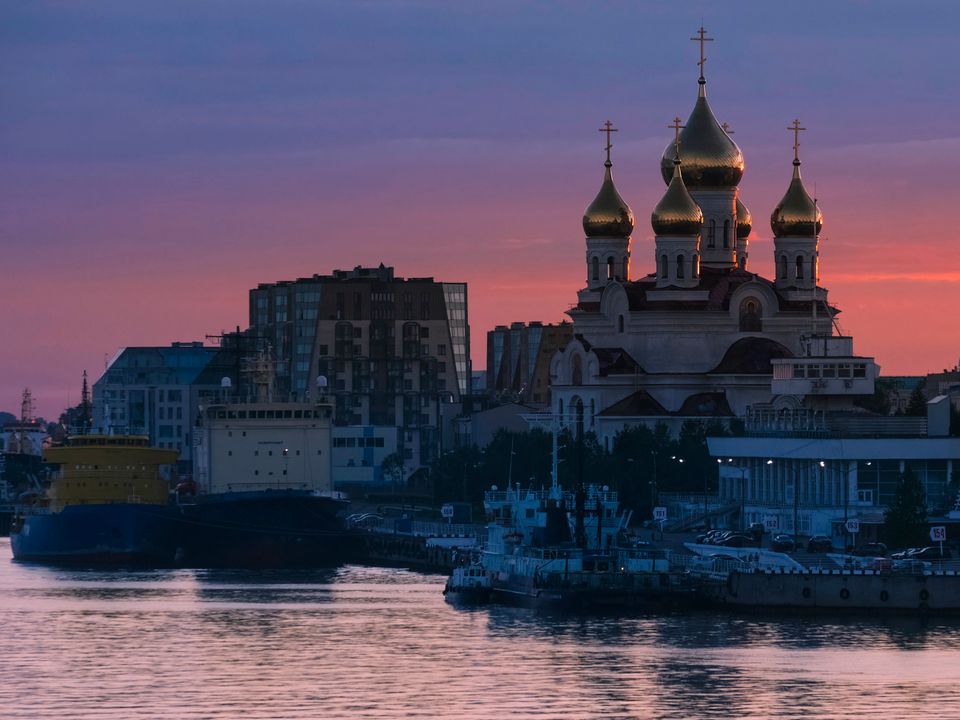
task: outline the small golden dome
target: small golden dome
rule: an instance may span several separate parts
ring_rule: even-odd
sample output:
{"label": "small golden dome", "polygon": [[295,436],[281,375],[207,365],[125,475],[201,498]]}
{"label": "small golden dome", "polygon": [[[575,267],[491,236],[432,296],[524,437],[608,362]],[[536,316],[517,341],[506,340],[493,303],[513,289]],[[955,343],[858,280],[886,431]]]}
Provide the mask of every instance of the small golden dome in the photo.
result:
{"label": "small golden dome", "polygon": [[703,215],[701,209],[690,195],[685,186],[681,171],[681,164],[679,160],[674,160],[674,170],[670,183],[664,195],[653,211],[651,218],[651,223],[656,236],[694,236],[700,233],[703,222]]}
{"label": "small golden dome", "polygon": [[[692,112],[680,134],[680,149],[683,159],[683,174],[688,188],[735,188],[742,178],[745,166],[742,152],[717,121],[706,99],[705,84],[701,81],[699,97]],[[676,141],[666,147],[661,160],[661,173],[665,182],[671,182],[673,158],[676,154]]]}
{"label": "small golden dome", "polygon": [[597,196],[585,211],[583,218],[583,228],[587,237],[608,237],[625,238],[630,236],[635,226],[634,216],[630,208],[618,193],[613,182],[611,169],[612,164],[609,160],[605,162],[605,173],[603,182]]}
{"label": "small golden dome", "polygon": [[742,202],[738,196],[736,202],[736,213],[737,219],[736,234],[738,238],[746,238],[750,233],[752,229],[752,216],[749,210]]}
{"label": "small golden dome", "polygon": [[771,227],[775,237],[799,236],[804,237],[812,237],[818,235],[822,227],[823,218],[822,214],[804,187],[800,173],[800,160],[795,158],[792,180],[785,194],[771,215]]}

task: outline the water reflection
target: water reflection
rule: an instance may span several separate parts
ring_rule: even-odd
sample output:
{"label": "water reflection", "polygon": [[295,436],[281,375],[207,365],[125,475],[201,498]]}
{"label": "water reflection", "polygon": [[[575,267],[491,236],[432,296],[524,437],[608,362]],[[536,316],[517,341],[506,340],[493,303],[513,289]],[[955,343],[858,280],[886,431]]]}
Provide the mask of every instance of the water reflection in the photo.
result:
{"label": "water reflection", "polygon": [[895,718],[924,717],[934,699],[938,708],[960,707],[960,674],[952,660],[960,643],[960,623],[942,619],[769,617],[722,614],[603,616],[551,615],[510,607],[457,608],[442,601],[442,577],[391,569],[348,566],[323,570],[251,571],[212,570],[116,572],[48,569],[0,563],[0,601],[10,642],[0,654],[0,708],[11,718],[237,718],[463,718],[578,717],[739,718],[862,717],[879,707]]}

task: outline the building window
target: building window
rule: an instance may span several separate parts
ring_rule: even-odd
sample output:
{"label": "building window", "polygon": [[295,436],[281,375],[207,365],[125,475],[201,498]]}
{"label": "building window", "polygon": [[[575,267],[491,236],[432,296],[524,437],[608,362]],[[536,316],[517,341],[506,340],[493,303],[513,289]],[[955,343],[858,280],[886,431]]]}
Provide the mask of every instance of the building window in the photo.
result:
{"label": "building window", "polygon": [[729,220],[724,220],[723,232],[723,236],[722,240],[724,249],[729,249],[729,238],[730,224]]}
{"label": "building window", "polygon": [[676,279],[684,279],[684,268],[685,258],[682,254],[677,257],[676,266]]}
{"label": "building window", "polygon": [[618,332],[623,334],[624,330],[624,317],[621,313],[618,318]]}
{"label": "building window", "polygon": [[572,384],[577,386],[582,385],[583,376],[582,367],[582,362],[581,358],[578,354],[574,354],[572,361]]}
{"label": "building window", "polygon": [[780,266],[780,279],[788,279],[788,264],[786,256],[782,255],[780,258],[779,268]]}
{"label": "building window", "polygon": [[803,259],[800,255],[796,259],[796,279],[800,280],[804,278],[803,267]]}
{"label": "building window", "polygon": [[622,262],[622,278],[625,282],[629,280],[629,258],[625,257]]}
{"label": "building window", "polygon": [[595,255],[592,259],[592,280],[597,281],[599,280],[599,259]]}
{"label": "building window", "polygon": [[437,347],[437,355],[440,356],[445,356],[446,354],[446,348],[445,344],[439,344]]}
{"label": "building window", "polygon": [[698,255],[694,254],[691,258],[691,278],[698,278]]}
{"label": "building window", "polygon": [[661,255],[660,264],[660,278],[668,278],[668,259],[667,255]]}
{"label": "building window", "polygon": [[612,257],[607,257],[607,280],[611,280],[614,279],[614,261]]}
{"label": "building window", "polygon": [[716,223],[715,220],[711,219],[708,226],[708,248],[714,248],[715,246]]}

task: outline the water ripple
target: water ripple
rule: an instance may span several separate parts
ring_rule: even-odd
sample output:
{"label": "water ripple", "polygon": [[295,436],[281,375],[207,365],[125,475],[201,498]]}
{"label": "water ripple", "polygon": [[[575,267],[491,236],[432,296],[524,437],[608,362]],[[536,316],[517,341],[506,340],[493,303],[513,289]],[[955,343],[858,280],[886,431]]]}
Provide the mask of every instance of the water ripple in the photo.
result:
{"label": "water ripple", "polygon": [[[445,604],[440,593],[443,578],[400,570],[358,567],[296,572],[170,571],[120,572],[54,570],[0,562],[0,585],[5,645],[0,657],[0,715],[6,718],[57,719],[206,718],[476,718],[855,718],[879,711],[898,718],[956,715],[960,708],[960,672],[953,661],[960,646],[960,624],[951,620],[790,618],[706,614],[615,617],[558,616],[505,607],[462,609]],[[9,557],[9,546],[2,542],[0,556]]]}

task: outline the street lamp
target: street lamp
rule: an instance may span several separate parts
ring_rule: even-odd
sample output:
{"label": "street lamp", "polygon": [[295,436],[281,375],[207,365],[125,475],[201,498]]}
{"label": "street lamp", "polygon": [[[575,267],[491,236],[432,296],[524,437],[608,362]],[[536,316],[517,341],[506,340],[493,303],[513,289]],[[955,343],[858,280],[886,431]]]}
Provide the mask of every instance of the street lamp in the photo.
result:
{"label": "street lamp", "polygon": [[[741,530],[746,530],[745,517],[745,472],[746,468],[738,465],[737,468],[740,473],[740,484],[739,488],[740,502],[740,522]],[[734,459],[729,457],[726,462],[729,464],[734,464]],[[718,459],[718,464],[722,461]]]}

